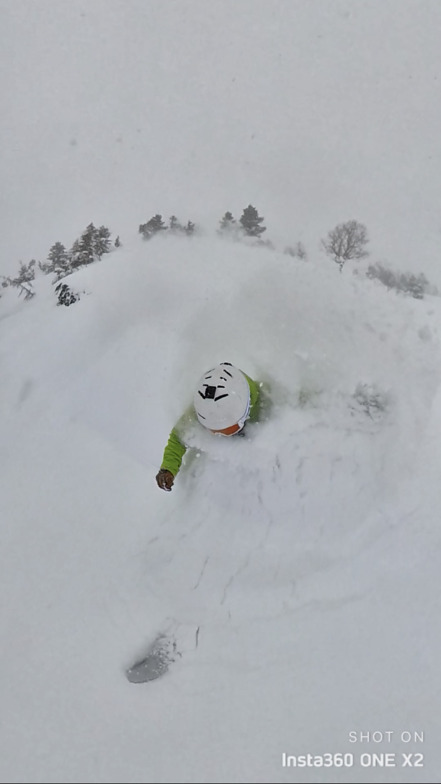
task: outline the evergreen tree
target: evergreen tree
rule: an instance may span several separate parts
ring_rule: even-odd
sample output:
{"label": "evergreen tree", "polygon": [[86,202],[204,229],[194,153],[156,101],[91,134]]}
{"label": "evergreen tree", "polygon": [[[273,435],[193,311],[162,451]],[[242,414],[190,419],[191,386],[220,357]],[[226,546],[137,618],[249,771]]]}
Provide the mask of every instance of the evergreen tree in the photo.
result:
{"label": "evergreen tree", "polygon": [[121,246],[121,243],[119,235],[118,235],[115,240],[114,245],[117,249],[118,248]]}
{"label": "evergreen tree", "polygon": [[219,223],[219,228],[217,231],[218,234],[222,236],[236,236],[238,229],[237,223],[231,212],[227,211],[224,215]]}
{"label": "evergreen tree", "polygon": [[110,237],[111,233],[109,229],[104,226],[101,226],[97,229],[95,229],[92,241],[93,250],[95,255],[97,259],[101,259],[103,255],[109,252],[111,245],[111,241]]}
{"label": "evergreen tree", "polygon": [[187,236],[190,236],[194,234],[195,230],[195,224],[191,221],[189,220],[184,230]]}
{"label": "evergreen tree", "polygon": [[82,234],[79,240],[75,241],[71,251],[71,265],[73,269],[93,263],[95,260],[95,239],[97,231],[93,223],[90,223]]}
{"label": "evergreen tree", "polygon": [[165,225],[161,215],[156,213],[147,223],[139,225],[139,231],[142,235],[145,240],[151,239],[154,235],[163,230],[167,230],[167,226]]}
{"label": "evergreen tree", "polygon": [[73,269],[81,265],[78,262],[80,251],[80,241],[77,237],[73,243],[72,247],[69,252],[70,269]]}
{"label": "evergreen tree", "polygon": [[51,274],[55,273],[57,277],[57,280],[66,275],[67,275],[70,270],[70,260],[69,255],[64,245],[60,242],[56,242],[49,251],[48,256],[48,263],[39,263],[39,268],[46,274]]}
{"label": "evergreen tree", "polygon": [[176,234],[184,231],[185,230],[183,226],[179,221],[175,215],[172,215],[169,220],[169,228],[171,233]]}
{"label": "evergreen tree", "polygon": [[250,204],[247,208],[244,209],[240,219],[240,223],[244,232],[247,236],[259,238],[266,230],[266,227],[259,225],[263,223],[264,218],[259,216],[255,207]]}

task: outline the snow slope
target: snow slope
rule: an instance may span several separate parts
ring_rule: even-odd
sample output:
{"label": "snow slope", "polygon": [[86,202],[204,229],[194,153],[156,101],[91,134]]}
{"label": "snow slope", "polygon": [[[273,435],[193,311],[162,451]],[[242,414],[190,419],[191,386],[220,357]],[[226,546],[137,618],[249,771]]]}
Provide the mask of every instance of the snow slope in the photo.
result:
{"label": "snow slope", "polygon": [[[0,302],[1,506],[2,630],[0,780],[15,782],[365,782],[435,782],[439,773],[440,630],[439,429],[441,422],[440,300],[430,296],[421,301],[395,295],[377,283],[319,258],[306,263],[275,252],[209,237],[186,239],[161,238],[145,243],[137,236],[109,256],[66,279],[82,296],[72,307],[57,307],[49,277],[40,277],[36,298],[18,303],[10,291]],[[191,399],[195,380],[217,361],[230,361],[263,383],[268,403],[263,421],[249,428],[245,439],[221,439],[197,430],[171,494],[160,492],[154,479],[170,429]],[[179,655],[166,676],[145,686],[129,684],[124,672],[163,629],[173,632]],[[352,753],[353,767],[286,767],[282,755]],[[396,753],[394,767],[363,767],[361,754]],[[349,732],[393,732],[381,742],[350,741]],[[402,754],[423,753],[422,767],[403,766]]]}

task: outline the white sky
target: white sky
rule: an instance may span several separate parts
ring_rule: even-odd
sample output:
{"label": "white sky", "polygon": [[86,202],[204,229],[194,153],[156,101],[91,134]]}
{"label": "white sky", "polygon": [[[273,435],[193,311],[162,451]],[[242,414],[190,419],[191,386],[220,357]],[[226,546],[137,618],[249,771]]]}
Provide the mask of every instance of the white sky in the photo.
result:
{"label": "white sky", "polygon": [[[153,240],[145,244],[135,231],[120,249],[68,279],[82,298],[69,308],[57,307],[49,275],[37,278],[35,298],[25,303],[11,287],[1,297],[0,474],[1,782],[142,783],[160,782],[358,784],[436,784],[440,767],[440,544],[441,308],[439,296],[417,300],[391,293],[378,283],[315,255],[306,263],[263,249],[207,238]],[[271,389],[271,415],[237,439],[215,438],[198,427],[190,442],[202,452],[198,460],[190,449],[171,493],[159,491],[154,480],[171,427],[186,407],[201,374],[218,361],[231,361]],[[143,685],[129,684],[124,673],[159,633],[172,627],[180,656],[162,679]],[[352,767],[283,768],[282,755],[352,754]],[[361,754],[395,753],[395,768],[362,767]],[[353,396],[360,384],[382,404],[366,413]],[[403,754],[422,754],[421,767],[404,767]],[[379,744],[360,733],[389,732]]]}
{"label": "white sky", "polygon": [[261,0],[182,0],[161,2],[101,0],[2,0],[0,29],[1,115],[0,121],[1,181],[0,273],[14,273],[20,259],[43,258],[56,240],[69,246],[91,220],[124,236],[157,212],[213,227],[228,208],[238,215],[250,201],[266,219],[268,237],[283,244],[302,240],[315,252],[321,238],[338,222],[354,218],[367,224],[375,256],[403,268],[430,271],[439,283],[441,158],[441,4],[435,0],[335,0],[329,1]]}

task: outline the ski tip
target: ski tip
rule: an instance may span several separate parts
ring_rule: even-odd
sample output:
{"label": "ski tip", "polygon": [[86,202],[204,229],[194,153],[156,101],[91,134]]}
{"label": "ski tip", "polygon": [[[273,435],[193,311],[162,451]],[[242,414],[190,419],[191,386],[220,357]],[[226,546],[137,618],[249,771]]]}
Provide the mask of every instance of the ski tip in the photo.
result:
{"label": "ski tip", "polygon": [[171,663],[175,660],[176,652],[176,645],[174,640],[165,637],[161,635],[155,642],[147,653],[145,657],[126,670],[126,676],[130,683],[143,683],[155,680],[165,674],[168,670]]}
{"label": "ski tip", "polygon": [[135,666],[126,670],[126,674],[127,680],[131,683],[136,683],[136,684],[149,682],[155,680],[165,674],[168,668],[160,668],[162,669],[147,667],[142,667],[135,665]]}

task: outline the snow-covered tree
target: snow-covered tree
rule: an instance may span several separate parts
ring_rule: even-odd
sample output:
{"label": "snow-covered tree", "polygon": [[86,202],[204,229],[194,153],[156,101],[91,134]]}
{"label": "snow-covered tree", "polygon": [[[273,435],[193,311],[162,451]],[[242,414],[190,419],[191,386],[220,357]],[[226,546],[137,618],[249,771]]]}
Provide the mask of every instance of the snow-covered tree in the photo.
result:
{"label": "snow-covered tree", "polygon": [[35,269],[36,261],[32,259],[27,265],[20,261],[20,267],[18,275],[14,278],[8,279],[11,285],[15,287],[19,290],[19,296],[24,295],[25,300],[32,298],[35,294],[32,284],[35,278]]}
{"label": "snow-covered tree", "polygon": [[105,226],[101,226],[95,230],[93,238],[93,248],[94,254],[97,259],[101,259],[103,255],[110,251],[111,243],[111,233],[109,229]]}
{"label": "snow-covered tree", "polygon": [[39,263],[40,269],[46,274],[55,274],[57,280],[69,273],[70,269],[70,257],[64,245],[60,242],[56,242],[50,249],[47,257],[48,262]]}
{"label": "snow-covered tree", "polygon": [[97,230],[92,222],[86,228],[79,239],[75,241],[70,252],[71,266],[73,269],[93,263],[95,260],[95,240]]}
{"label": "snow-covered tree", "polygon": [[35,267],[36,261],[32,259],[27,265],[20,261],[20,266],[18,275],[13,279],[11,279],[11,284],[14,286],[18,286],[24,283],[32,282],[35,278]]}
{"label": "snow-covered tree", "polygon": [[69,306],[79,300],[80,297],[78,293],[73,291],[66,283],[61,282],[56,286],[55,290],[58,300],[57,304],[60,305]]}
{"label": "snow-covered tree", "polygon": [[139,233],[141,233],[144,239],[147,240],[151,238],[160,231],[167,230],[167,226],[165,224],[163,220],[162,215],[157,214],[148,221],[146,223],[139,226]]}

